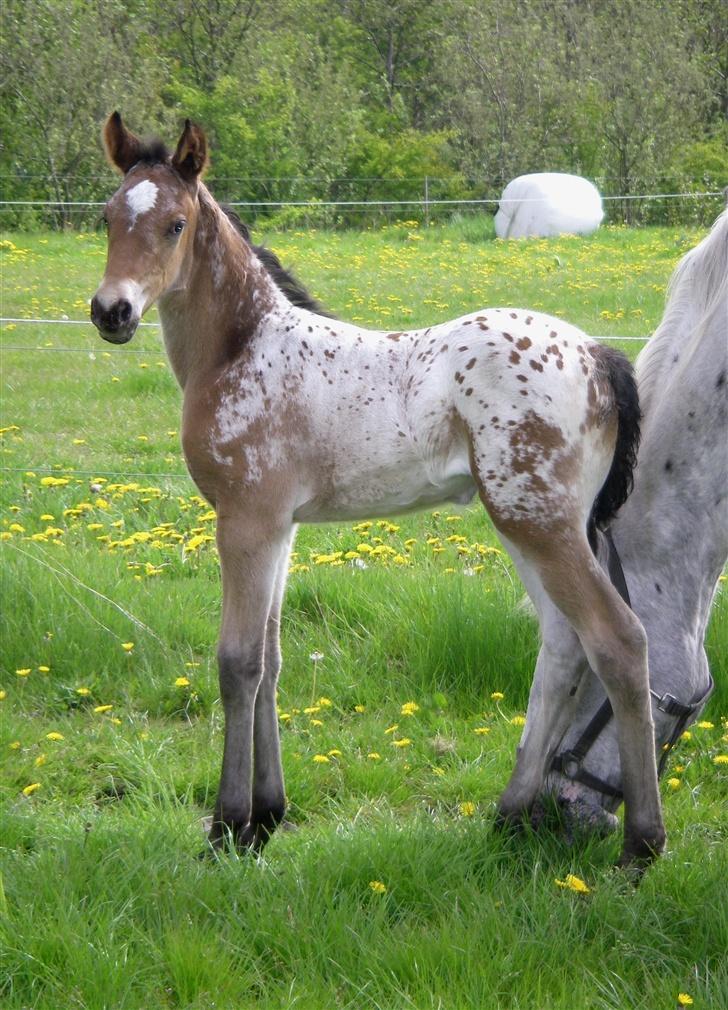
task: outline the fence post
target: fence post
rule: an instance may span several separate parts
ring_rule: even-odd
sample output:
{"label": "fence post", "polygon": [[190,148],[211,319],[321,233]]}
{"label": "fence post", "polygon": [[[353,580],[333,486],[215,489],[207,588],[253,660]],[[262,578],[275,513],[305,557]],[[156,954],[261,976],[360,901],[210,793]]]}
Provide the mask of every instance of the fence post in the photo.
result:
{"label": "fence post", "polygon": [[425,226],[429,227],[430,222],[429,213],[429,177],[425,175],[424,184],[424,214]]}

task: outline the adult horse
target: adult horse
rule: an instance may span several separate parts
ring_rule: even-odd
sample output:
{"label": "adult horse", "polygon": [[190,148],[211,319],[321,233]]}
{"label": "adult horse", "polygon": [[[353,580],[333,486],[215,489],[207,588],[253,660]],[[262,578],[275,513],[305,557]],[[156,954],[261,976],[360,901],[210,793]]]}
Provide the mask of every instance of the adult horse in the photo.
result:
{"label": "adult horse", "polygon": [[[283,817],[285,802],[275,701],[280,662],[279,615],[295,524],[395,513],[479,493],[532,596],[549,598],[566,616],[614,706],[627,805],[622,862],[647,861],[662,849],[664,837],[655,763],[644,630],[594,559],[586,531],[606,524],[629,492],[638,436],[639,408],[631,369],[623,356],[588,341],[583,333],[559,319],[524,310],[490,309],[430,328],[409,332],[375,332],[324,317],[292,303],[201,181],[208,152],[204,132],[187,121],[174,153],[139,140],[114,112],[103,129],[108,158],[125,176],[106,208],[109,236],[107,271],[92,301],[92,319],[104,338],[118,344],[130,340],[143,313],[157,301],[166,349],[184,395],[182,441],[190,474],[217,512],[217,537],[223,581],[223,612],[218,654],[225,732],[221,780],[210,841],[260,847]],[[503,820],[520,820],[542,788],[549,749],[531,746],[524,749],[499,806]],[[551,648],[551,625],[543,625],[544,648]]]}
{"label": "adult horse", "polygon": [[[647,631],[655,740],[661,768],[671,747],[702,709],[713,687],[703,641],[718,580],[728,555],[728,209],[721,214],[708,236],[681,260],[670,282],[668,303],[660,325],[637,359],[636,371],[643,414],[641,441],[633,491],[611,526],[612,546],[601,537],[600,554]],[[546,790],[556,796],[574,819],[607,828],[617,825],[613,813],[623,798],[623,778],[611,708],[570,626],[548,600],[542,600],[542,621],[562,630],[552,630],[541,651],[532,688],[522,746],[527,751],[535,734],[538,748],[555,754]],[[553,696],[554,679],[562,682],[562,701]],[[544,740],[544,726],[551,722],[551,736]]]}

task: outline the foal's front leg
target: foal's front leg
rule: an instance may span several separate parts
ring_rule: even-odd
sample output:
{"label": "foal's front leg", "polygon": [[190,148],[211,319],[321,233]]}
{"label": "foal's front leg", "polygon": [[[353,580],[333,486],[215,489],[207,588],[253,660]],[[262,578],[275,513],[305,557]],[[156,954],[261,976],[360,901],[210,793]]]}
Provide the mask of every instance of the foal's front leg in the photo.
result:
{"label": "foal's front leg", "polygon": [[221,564],[223,589],[223,618],[218,650],[220,689],[225,717],[224,751],[220,786],[210,834],[212,844],[219,846],[229,837],[239,848],[249,846],[255,843],[255,827],[252,823],[253,732],[256,700],[263,676],[267,625],[275,590],[278,562],[290,539],[290,526],[286,531],[245,514],[218,515],[217,538]]}

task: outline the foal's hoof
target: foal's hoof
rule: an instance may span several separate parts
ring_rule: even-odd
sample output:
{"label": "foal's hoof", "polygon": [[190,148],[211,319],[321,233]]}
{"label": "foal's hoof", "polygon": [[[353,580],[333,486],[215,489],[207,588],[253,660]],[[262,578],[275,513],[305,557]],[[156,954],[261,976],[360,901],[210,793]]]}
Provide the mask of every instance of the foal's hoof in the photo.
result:
{"label": "foal's hoof", "polygon": [[520,810],[508,811],[497,809],[494,821],[494,829],[500,833],[510,836],[518,835],[523,833],[530,819],[530,815],[529,811]]}
{"label": "foal's hoof", "polygon": [[637,886],[648,868],[660,855],[664,850],[666,840],[663,832],[653,839],[641,838],[635,839],[626,837],[617,867],[625,872],[629,879]]}

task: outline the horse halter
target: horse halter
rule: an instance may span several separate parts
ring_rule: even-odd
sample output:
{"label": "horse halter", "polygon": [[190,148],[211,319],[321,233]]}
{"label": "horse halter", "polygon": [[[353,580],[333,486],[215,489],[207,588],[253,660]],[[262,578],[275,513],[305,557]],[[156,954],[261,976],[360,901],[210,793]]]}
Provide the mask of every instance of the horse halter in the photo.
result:
{"label": "horse halter", "polygon": [[[554,756],[549,770],[558,772],[571,781],[575,781],[607,796],[623,800],[623,791],[586,770],[582,765],[585,757],[613,716],[612,705],[607,697],[590,721],[574,746],[568,750]],[[682,703],[669,693],[659,694],[651,688],[649,692],[660,711],[676,719],[672,732],[663,747],[658,767],[658,778],[663,773],[668,755],[681,735],[690,718],[704,705],[714,688],[713,677],[709,674],[708,688],[696,699],[687,704]],[[622,565],[611,532],[608,528],[603,534],[608,547],[608,573],[613,584],[626,603],[632,607]]]}

